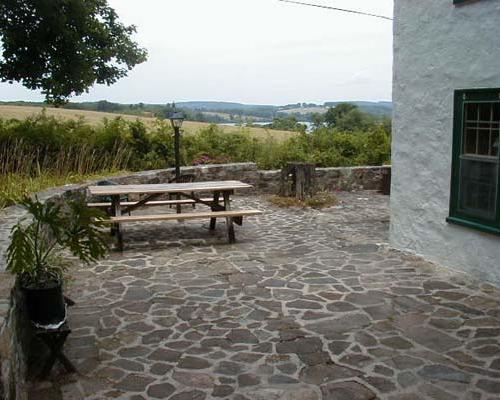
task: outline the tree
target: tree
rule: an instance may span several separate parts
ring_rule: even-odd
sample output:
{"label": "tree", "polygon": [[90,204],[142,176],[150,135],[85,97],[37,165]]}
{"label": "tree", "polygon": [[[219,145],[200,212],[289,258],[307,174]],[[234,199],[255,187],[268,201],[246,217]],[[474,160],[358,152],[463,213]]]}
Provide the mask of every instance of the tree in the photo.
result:
{"label": "tree", "polygon": [[106,112],[112,112],[117,111],[120,105],[118,104],[109,102],[105,100],[100,100],[99,102],[98,100],[96,107],[97,111]]}
{"label": "tree", "polygon": [[306,132],[307,126],[298,122],[296,117],[293,115],[287,116],[274,118],[272,123],[264,126],[266,128],[278,130],[294,131],[299,132]]}
{"label": "tree", "polygon": [[374,122],[374,118],[370,115],[360,110],[358,106],[348,103],[340,103],[335,107],[329,109],[324,116],[326,124],[330,127],[333,127],[340,131],[348,132],[363,131],[369,128]]}
{"label": "tree", "polygon": [[19,82],[31,90],[41,90],[47,102],[59,105],[65,103],[71,95],[79,95],[87,91],[95,83],[111,85],[124,76],[136,65],[146,61],[148,53],[130,38],[136,30],[135,26],[126,26],[119,21],[116,12],[107,4],[107,0],[1,0],[0,5],[0,40],[2,51],[0,58],[0,78],[2,82]]}
{"label": "tree", "polygon": [[325,114],[324,119],[328,126],[332,127],[337,125],[338,121],[351,111],[359,109],[356,105],[349,103],[340,103],[334,107],[330,107]]}
{"label": "tree", "polygon": [[318,113],[313,113],[311,116],[311,120],[315,129],[318,129],[322,127],[324,123],[324,117],[322,114]]}
{"label": "tree", "polygon": [[175,103],[169,104],[167,103],[165,106],[160,108],[155,114],[156,117],[162,119],[168,119],[171,115],[172,113],[176,111],[181,111],[177,109],[176,110]]}

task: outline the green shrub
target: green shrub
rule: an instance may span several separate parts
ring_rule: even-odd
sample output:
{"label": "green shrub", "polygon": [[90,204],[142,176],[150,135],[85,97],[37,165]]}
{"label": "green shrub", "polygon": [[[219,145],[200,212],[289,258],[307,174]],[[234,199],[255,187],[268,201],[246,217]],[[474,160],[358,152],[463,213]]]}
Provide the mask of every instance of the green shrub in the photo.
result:
{"label": "green shrub", "polygon": [[[49,182],[75,181],[75,177],[108,174],[122,170],[134,171],[174,167],[174,147],[172,129],[168,121],[157,120],[153,126],[146,127],[141,121],[126,121],[120,118],[105,119],[102,126],[92,126],[82,119],[72,120],[62,120],[50,117],[43,113],[23,120],[0,120],[0,186],[8,193],[12,190],[13,194],[0,196],[0,205],[12,203],[17,197],[33,188],[45,188]],[[183,165],[205,162],[256,162],[260,169],[277,169],[289,162],[311,162],[320,167],[331,167],[361,165],[381,165],[390,161],[390,123],[377,124],[373,123],[364,132],[342,132],[335,128],[322,127],[309,134],[302,132],[282,142],[277,141],[270,134],[258,140],[245,130],[239,133],[226,133],[216,125],[211,125],[192,135],[181,135],[181,160]],[[19,179],[24,185],[12,186]]]}
{"label": "green shrub", "polygon": [[66,250],[83,262],[88,263],[96,261],[104,257],[107,251],[107,234],[103,227],[104,216],[101,211],[87,207],[83,198],[66,202],[63,207],[51,201],[43,202],[26,197],[20,201],[20,205],[27,211],[27,215],[20,220],[11,230],[11,242],[7,250],[7,271],[18,276],[24,287],[42,288],[47,287],[52,283],[62,281],[63,274],[68,264],[60,261],[62,252]]}

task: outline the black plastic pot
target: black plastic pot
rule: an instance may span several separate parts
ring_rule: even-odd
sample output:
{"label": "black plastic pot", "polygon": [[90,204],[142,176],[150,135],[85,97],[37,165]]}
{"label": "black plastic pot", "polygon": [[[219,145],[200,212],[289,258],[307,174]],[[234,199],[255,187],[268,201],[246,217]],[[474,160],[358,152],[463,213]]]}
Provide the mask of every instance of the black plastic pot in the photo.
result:
{"label": "black plastic pot", "polygon": [[21,287],[25,295],[26,306],[30,320],[39,326],[46,326],[44,327],[59,325],[66,319],[66,308],[63,294],[62,283],[56,283],[46,288]]}

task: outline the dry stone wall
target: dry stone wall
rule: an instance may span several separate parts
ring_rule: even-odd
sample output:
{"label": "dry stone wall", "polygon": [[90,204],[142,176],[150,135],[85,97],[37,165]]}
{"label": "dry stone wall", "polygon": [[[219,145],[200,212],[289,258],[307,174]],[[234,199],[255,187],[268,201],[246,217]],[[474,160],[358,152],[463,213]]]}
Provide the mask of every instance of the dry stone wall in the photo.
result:
{"label": "dry stone wall", "polygon": [[[182,174],[194,174],[197,181],[225,180],[240,180],[253,185],[255,193],[264,194],[277,194],[279,190],[281,170],[258,170],[255,163],[236,163],[235,164],[207,165],[187,167],[182,168]],[[359,189],[372,190],[381,190],[382,175],[392,168],[388,166],[382,166],[368,167],[355,167],[317,168],[316,173],[317,182],[320,188],[326,190],[355,190]],[[140,172],[132,175],[111,178],[117,183],[155,183],[166,182],[174,177],[173,169]]]}
{"label": "dry stone wall", "polygon": [[8,240],[11,228],[19,219],[23,215],[23,211],[18,207],[13,206],[6,209],[0,212],[0,398],[17,399],[25,399],[26,391],[24,387],[24,379],[19,378],[25,375],[25,367],[23,347],[21,344],[22,340],[17,334],[22,328],[22,322],[17,318],[23,314],[18,312],[19,307],[23,305],[18,302],[19,297],[15,295],[14,287],[15,283],[13,276],[5,272],[5,251],[8,245]]}

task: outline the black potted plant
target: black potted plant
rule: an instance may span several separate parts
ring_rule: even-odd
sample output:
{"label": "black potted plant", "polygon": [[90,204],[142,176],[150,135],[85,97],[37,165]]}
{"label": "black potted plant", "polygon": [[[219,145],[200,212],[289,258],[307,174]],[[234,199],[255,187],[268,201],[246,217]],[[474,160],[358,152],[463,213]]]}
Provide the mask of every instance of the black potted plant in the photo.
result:
{"label": "black potted plant", "polygon": [[37,198],[33,199],[26,197],[21,201],[20,205],[27,210],[27,215],[23,218],[12,228],[10,245],[7,250],[7,270],[16,275],[20,287],[24,294],[29,317],[34,322],[36,326],[56,328],[64,323],[66,316],[66,307],[63,295],[63,275],[68,266],[68,262],[62,256],[66,252],[86,263],[92,262],[104,257],[108,249],[106,232],[103,228],[103,221],[104,217],[101,212],[87,207],[83,199],[71,200],[59,205],[52,201],[40,202]]}

